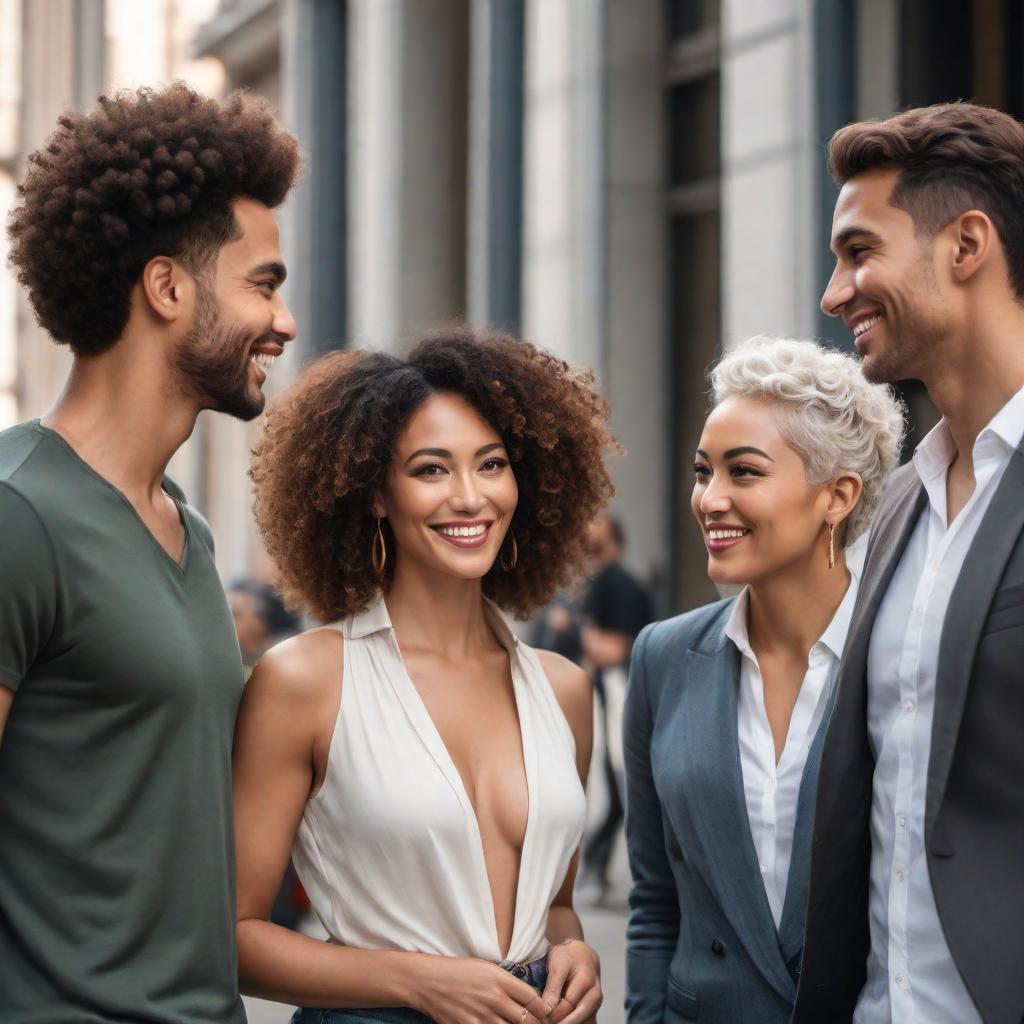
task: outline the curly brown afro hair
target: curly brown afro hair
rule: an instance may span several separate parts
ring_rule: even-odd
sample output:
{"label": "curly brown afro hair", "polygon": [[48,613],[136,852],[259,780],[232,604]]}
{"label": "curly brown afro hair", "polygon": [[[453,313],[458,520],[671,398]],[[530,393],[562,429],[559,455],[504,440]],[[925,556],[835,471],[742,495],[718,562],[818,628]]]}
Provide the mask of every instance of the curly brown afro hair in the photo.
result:
{"label": "curly brown afro hair", "polygon": [[[255,483],[255,516],[268,550],[278,567],[283,594],[292,604],[305,606],[322,621],[337,620],[365,608],[381,587],[389,584],[394,558],[381,581],[371,565],[371,549],[377,525],[372,502],[385,486],[395,444],[416,409],[434,393],[447,392],[463,396],[502,436],[517,480],[519,499],[511,526],[518,548],[518,563],[508,572],[495,564],[483,579],[484,593],[505,609],[521,617],[547,602],[583,561],[587,525],[615,492],[603,456],[619,449],[608,429],[609,407],[591,388],[594,378],[530,344],[500,332],[455,325],[418,342],[406,361],[380,352],[353,351],[328,355],[313,364],[269,410],[264,435],[254,450],[250,474]],[[393,535],[386,531],[388,549],[394,551]]]}
{"label": "curly brown afro hair", "polygon": [[294,181],[301,161],[297,140],[278,124],[267,101],[235,91],[222,105],[197,93],[181,81],[158,91],[147,88],[100,97],[90,112],[64,114],[44,147],[32,154],[9,225],[11,243],[10,262],[27,291],[39,322],[56,341],[69,344],[77,354],[95,354],[112,346],[122,334],[129,318],[131,290],[148,262],[159,254],[180,259],[194,274],[203,271],[220,247],[237,234],[231,203],[240,196],[256,200],[273,209],[282,202]]}

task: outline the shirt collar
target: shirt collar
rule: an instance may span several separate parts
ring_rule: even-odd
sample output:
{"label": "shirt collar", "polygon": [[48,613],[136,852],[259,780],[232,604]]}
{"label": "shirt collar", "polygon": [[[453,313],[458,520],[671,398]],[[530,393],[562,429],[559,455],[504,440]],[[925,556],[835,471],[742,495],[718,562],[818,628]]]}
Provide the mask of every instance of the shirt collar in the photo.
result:
{"label": "shirt collar", "polygon": [[[348,621],[347,638],[358,639],[383,631],[394,632],[393,627],[383,594],[379,591],[366,608],[352,615]],[[513,632],[504,614],[492,600],[485,597],[484,604],[486,617],[501,645],[510,651],[518,646],[518,639]]]}
{"label": "shirt collar", "polygon": [[[979,434],[974,444],[973,459],[975,466],[987,459],[1001,458],[1019,446],[1024,438],[1024,387],[1001,408]],[[915,449],[913,462],[919,477],[926,486],[940,478],[944,483],[946,473],[955,456],[955,446],[947,424],[944,418],[931,430]]]}
{"label": "shirt collar", "polygon": [[[857,576],[851,570],[849,586],[831,621],[815,645],[820,644],[825,646],[836,659],[841,657],[851,621],[859,583]],[[724,629],[725,636],[735,644],[742,654],[757,662],[749,642],[748,627],[749,587],[744,587],[734,604]]]}

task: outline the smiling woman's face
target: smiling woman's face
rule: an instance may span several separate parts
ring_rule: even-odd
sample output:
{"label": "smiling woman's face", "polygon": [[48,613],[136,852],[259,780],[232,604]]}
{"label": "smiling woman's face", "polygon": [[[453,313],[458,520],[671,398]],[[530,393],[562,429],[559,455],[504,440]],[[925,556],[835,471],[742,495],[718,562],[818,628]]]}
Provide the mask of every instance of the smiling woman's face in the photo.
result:
{"label": "smiling woman's face", "polygon": [[831,495],[828,485],[813,487],[807,481],[803,459],[780,435],[774,406],[769,402],[731,396],[719,404],[707,418],[695,458],[695,481],[690,507],[701,528],[708,551],[708,576],[721,584],[750,584],[818,557]]}
{"label": "smiling woman's face", "polygon": [[407,568],[412,562],[427,570],[467,579],[482,579],[496,560],[518,503],[518,488],[502,438],[461,395],[441,392],[430,397],[416,410],[397,442],[388,477],[388,486],[376,513],[386,516],[397,543],[397,564]]}

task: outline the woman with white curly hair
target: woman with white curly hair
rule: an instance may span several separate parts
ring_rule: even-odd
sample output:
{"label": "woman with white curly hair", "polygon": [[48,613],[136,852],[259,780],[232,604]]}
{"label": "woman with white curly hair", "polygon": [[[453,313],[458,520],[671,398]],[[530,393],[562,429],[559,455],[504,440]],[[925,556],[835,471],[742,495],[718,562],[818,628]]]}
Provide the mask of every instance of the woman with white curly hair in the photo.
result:
{"label": "woman with white curly hair", "polygon": [[714,401],[696,452],[691,508],[706,541],[709,575],[717,584],[743,586],[738,595],[644,629],[634,645],[626,710],[627,838],[633,880],[628,941],[627,1007],[629,1024],[656,1024],[689,1020],[721,1024],[784,1024],[790,1017],[800,970],[818,763],[858,584],[844,557],[849,544],[866,530],[887,477],[897,462],[904,425],[902,407],[887,386],[867,383],[856,359],[805,341],[756,338],[727,354],[711,372]]}

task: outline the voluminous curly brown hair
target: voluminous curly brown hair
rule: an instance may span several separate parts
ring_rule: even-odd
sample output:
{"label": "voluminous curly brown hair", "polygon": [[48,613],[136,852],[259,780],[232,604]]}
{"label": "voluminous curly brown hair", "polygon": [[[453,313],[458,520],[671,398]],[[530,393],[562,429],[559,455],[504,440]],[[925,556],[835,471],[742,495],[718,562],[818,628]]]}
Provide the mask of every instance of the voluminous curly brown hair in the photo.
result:
{"label": "voluminous curly brown hair", "polygon": [[57,340],[80,354],[100,353],[119,340],[129,317],[131,291],[148,261],[160,255],[178,258],[195,274],[203,270],[223,244],[238,235],[231,203],[244,196],[272,208],[282,203],[296,177],[301,159],[297,139],[278,124],[267,101],[236,91],[222,104],[202,96],[180,81],[160,90],[145,88],[99,97],[96,107],[85,113],[65,113],[45,146],[29,156],[29,169],[18,189],[20,199],[9,219],[10,262],[28,293],[39,323]]}
{"label": "voluminous curly brown hair", "polygon": [[829,145],[829,163],[832,176],[840,184],[873,169],[896,169],[902,171],[890,197],[890,203],[912,215],[917,233],[930,237],[968,210],[977,209],[987,214],[996,227],[1005,250],[1011,288],[1018,299],[1024,299],[1024,125],[1001,111],[975,104],[957,102],[910,109],[881,122],[859,122],[843,127],[832,136]]}
{"label": "voluminous curly brown hair", "polygon": [[[250,474],[255,484],[255,515],[269,552],[279,568],[282,591],[291,604],[304,605],[323,622],[342,618],[366,607],[382,585],[370,562],[376,527],[372,500],[384,490],[396,443],[415,410],[434,393],[447,392],[462,395],[503,438],[516,479],[520,498],[511,525],[518,549],[518,563],[508,572],[495,564],[482,581],[484,592],[503,608],[521,617],[547,602],[583,560],[587,524],[615,492],[603,456],[619,449],[608,430],[609,407],[592,389],[593,374],[577,370],[541,349],[494,330],[454,325],[420,341],[406,360],[380,352],[354,351],[331,354],[311,365],[268,411],[264,435],[255,448]],[[394,558],[382,583],[388,586]],[[393,537],[387,532],[388,549],[394,551]]]}

